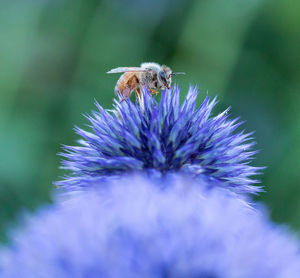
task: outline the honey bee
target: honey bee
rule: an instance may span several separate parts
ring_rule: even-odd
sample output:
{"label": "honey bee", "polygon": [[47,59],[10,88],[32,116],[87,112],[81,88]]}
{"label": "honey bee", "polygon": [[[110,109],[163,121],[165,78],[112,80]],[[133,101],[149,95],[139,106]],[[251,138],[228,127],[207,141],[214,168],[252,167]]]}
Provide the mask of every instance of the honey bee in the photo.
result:
{"label": "honey bee", "polygon": [[182,72],[173,73],[169,67],[152,62],[147,63],[142,63],[140,67],[119,67],[111,70],[107,72],[108,74],[115,73],[123,73],[117,82],[115,89],[115,93],[118,95],[119,93],[123,97],[123,101],[129,98],[133,90],[136,90],[136,98],[139,99],[141,92],[141,88],[146,88],[150,94],[154,95],[158,94],[158,90],[166,88],[170,89],[171,86],[172,76],[178,74],[186,74]]}

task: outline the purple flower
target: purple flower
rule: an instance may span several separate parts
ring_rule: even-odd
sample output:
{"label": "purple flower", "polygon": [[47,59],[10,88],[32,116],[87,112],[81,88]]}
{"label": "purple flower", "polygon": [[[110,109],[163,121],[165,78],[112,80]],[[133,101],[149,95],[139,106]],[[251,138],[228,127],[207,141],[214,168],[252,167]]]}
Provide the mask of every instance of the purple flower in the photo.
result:
{"label": "purple flower", "polygon": [[130,100],[120,103],[115,101],[113,113],[104,109],[96,102],[98,111],[87,117],[90,122],[92,133],[76,127],[77,133],[84,138],[79,141],[80,146],[64,146],[65,153],[60,154],[65,158],[62,168],[69,170],[70,174],[56,185],[70,187],[100,176],[110,176],[139,171],[155,173],[159,177],[167,173],[180,172],[186,173],[195,178],[204,178],[212,180],[236,191],[256,193],[260,191],[260,187],[252,185],[258,181],[250,177],[256,175],[261,168],[248,165],[256,151],[250,150],[254,143],[249,141],[250,133],[234,132],[241,123],[236,119],[228,120],[228,109],[215,117],[211,117],[211,112],[216,103],[216,97],[212,101],[207,95],[199,108],[196,108],[196,101],[198,94],[197,88],[190,88],[183,104],[180,105],[180,91],[176,86],[172,91],[163,91],[160,102],[157,101],[145,91],[140,104],[133,104]]}
{"label": "purple flower", "polygon": [[263,213],[255,210],[230,191],[214,187],[209,189],[204,182],[200,187],[189,179],[178,177],[168,178],[165,182],[171,185],[166,187],[160,179],[152,180],[137,175],[114,180],[100,186],[92,186],[84,192],[68,194],[65,200],[57,202],[54,206],[46,208],[30,219],[25,229],[13,234],[11,247],[0,251],[0,276],[4,278],[44,278],[123,277],[156,277],[245,278],[299,278],[300,268],[299,243],[284,228],[272,225]]}

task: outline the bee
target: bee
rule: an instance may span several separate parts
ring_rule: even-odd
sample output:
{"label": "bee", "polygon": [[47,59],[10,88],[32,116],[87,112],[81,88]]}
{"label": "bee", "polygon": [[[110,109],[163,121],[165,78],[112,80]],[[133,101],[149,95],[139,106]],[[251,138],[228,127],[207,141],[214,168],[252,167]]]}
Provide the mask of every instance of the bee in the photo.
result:
{"label": "bee", "polygon": [[158,64],[153,62],[149,62],[147,63],[142,63],[140,67],[119,67],[111,70],[107,72],[108,74],[115,73],[123,73],[117,82],[115,89],[115,93],[118,95],[121,94],[123,101],[129,98],[132,92],[136,89],[136,98],[139,99],[141,92],[141,88],[146,88],[151,95],[157,95],[159,89],[170,89],[171,86],[172,76],[178,74],[186,74],[182,72],[173,73],[171,69],[167,66]]}

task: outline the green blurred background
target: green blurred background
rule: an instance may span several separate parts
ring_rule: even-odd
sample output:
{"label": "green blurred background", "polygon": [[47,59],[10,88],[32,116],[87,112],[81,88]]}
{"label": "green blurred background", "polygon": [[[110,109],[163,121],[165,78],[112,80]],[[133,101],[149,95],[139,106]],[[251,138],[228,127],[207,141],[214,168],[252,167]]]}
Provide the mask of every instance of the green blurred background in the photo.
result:
{"label": "green blurred background", "polygon": [[257,148],[261,150],[254,165],[268,167],[261,178],[266,191],[259,198],[267,203],[274,221],[289,224],[300,231],[300,37],[300,1],[285,0],[277,1],[251,0],[139,0],[0,0],[0,177],[0,237],[4,241],[4,230],[16,223],[16,217],[24,208],[34,210],[38,205],[50,201],[50,194],[53,187],[52,182],[65,173],[58,169],[61,160],[57,155],[61,144],[73,144],[77,137],[72,129],[75,124],[82,126],[87,123],[82,114],[93,110],[95,98],[105,107],[111,109],[114,87],[119,75],[105,75],[106,70],[119,66],[138,66],[141,62],[152,61],[169,65],[175,71],[183,71],[187,74],[176,78],[183,91],[187,91],[188,86],[198,84],[205,94],[207,90],[211,96],[218,94],[220,101],[216,111],[232,106],[232,116],[240,116],[247,131],[256,131]]}

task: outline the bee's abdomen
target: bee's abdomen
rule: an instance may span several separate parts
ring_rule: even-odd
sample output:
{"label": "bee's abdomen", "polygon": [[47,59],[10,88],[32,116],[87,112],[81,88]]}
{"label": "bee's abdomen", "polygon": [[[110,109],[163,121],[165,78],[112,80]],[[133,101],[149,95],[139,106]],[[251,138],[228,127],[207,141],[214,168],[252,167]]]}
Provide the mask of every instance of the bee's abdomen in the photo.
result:
{"label": "bee's abdomen", "polygon": [[128,98],[133,90],[139,86],[139,81],[135,73],[130,72],[126,72],[120,77],[116,85],[115,89],[115,93],[117,94],[120,92],[123,96],[124,98]]}

